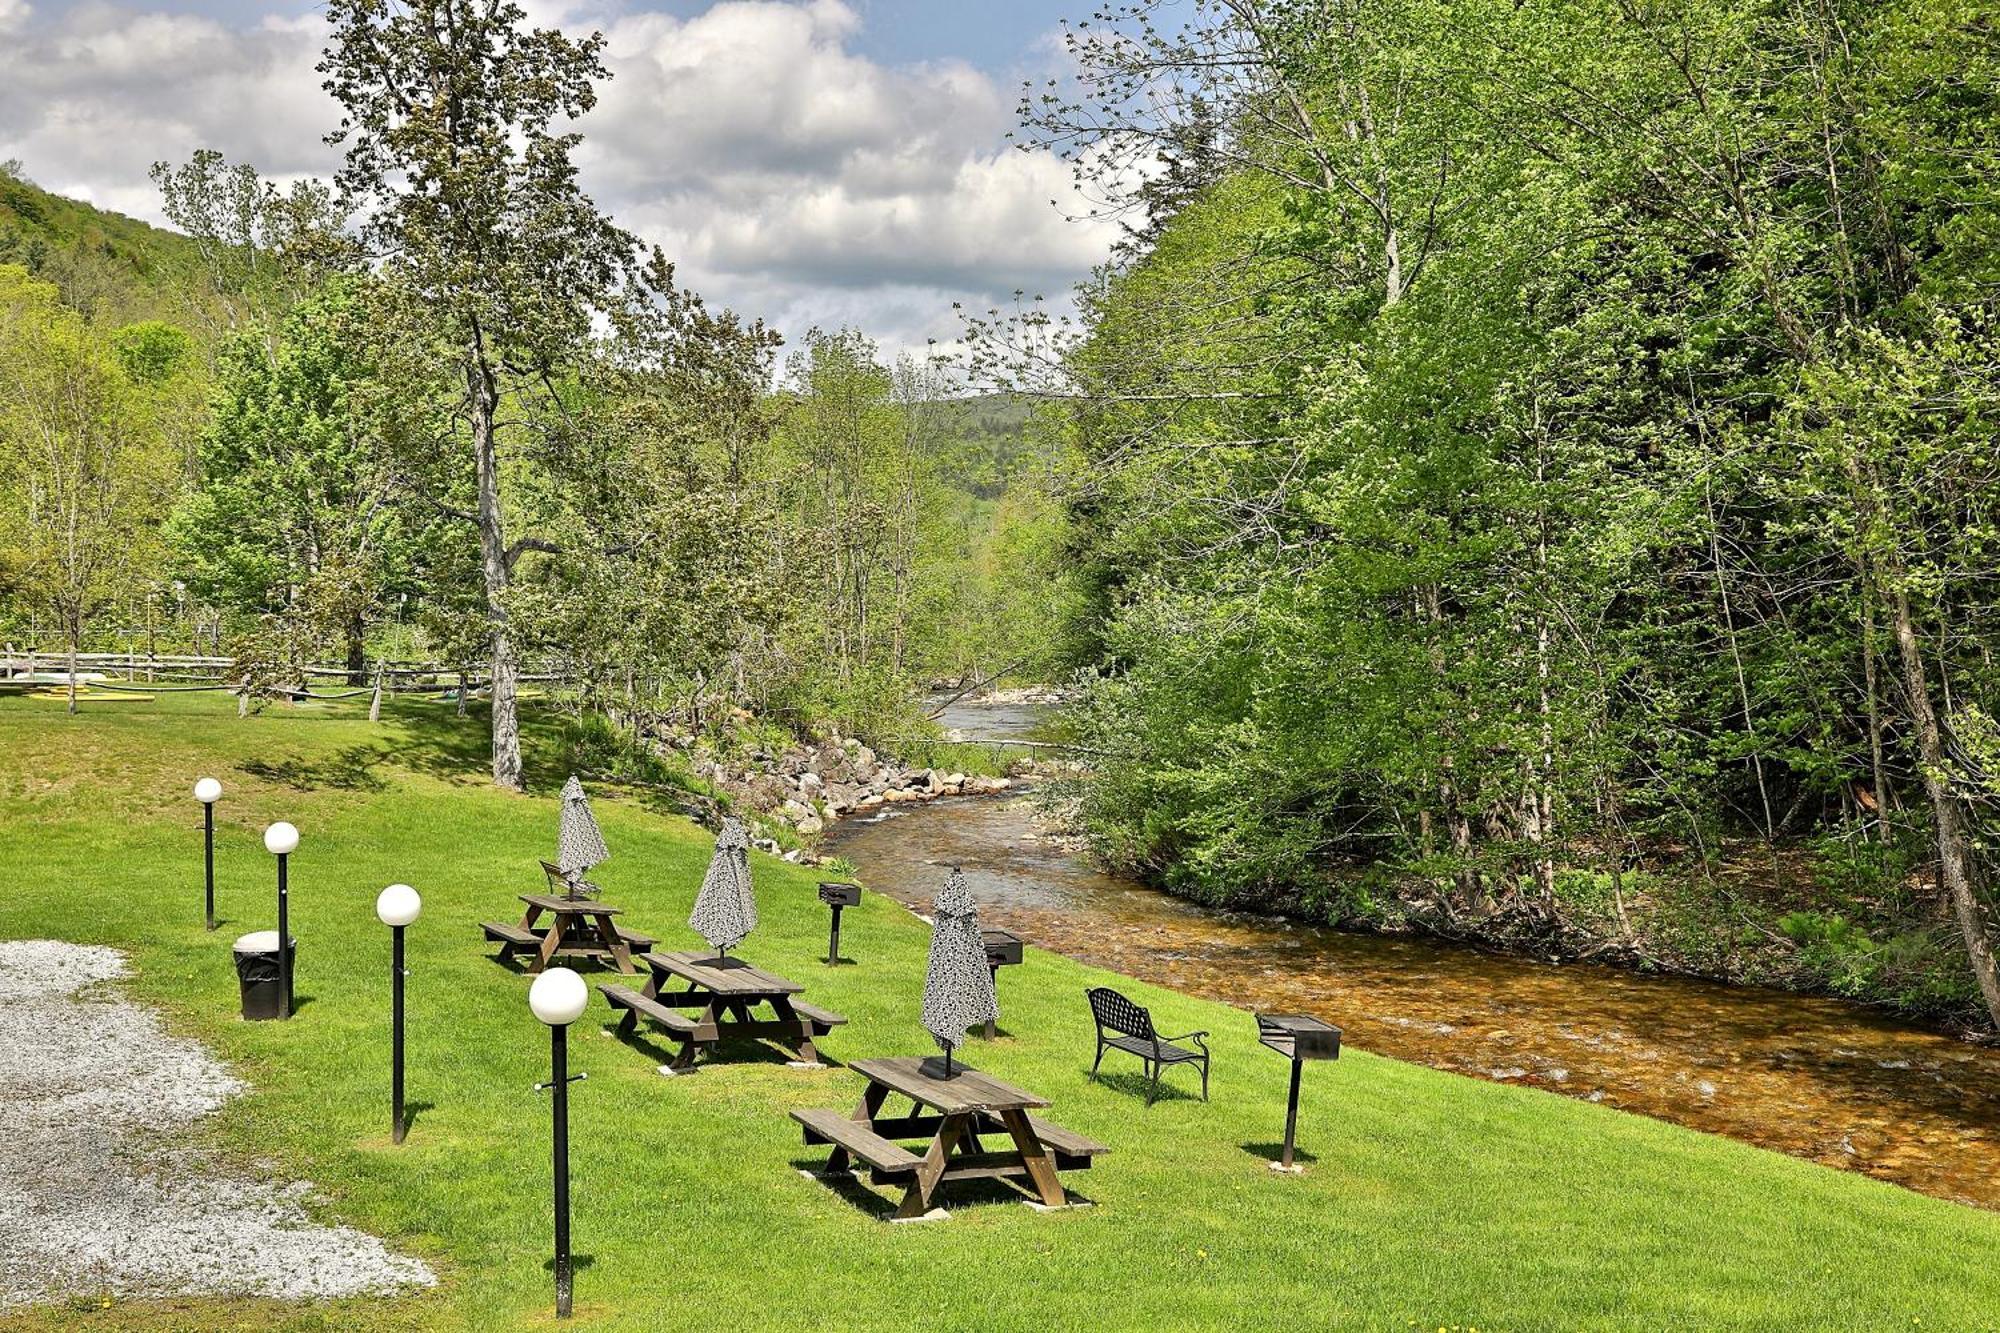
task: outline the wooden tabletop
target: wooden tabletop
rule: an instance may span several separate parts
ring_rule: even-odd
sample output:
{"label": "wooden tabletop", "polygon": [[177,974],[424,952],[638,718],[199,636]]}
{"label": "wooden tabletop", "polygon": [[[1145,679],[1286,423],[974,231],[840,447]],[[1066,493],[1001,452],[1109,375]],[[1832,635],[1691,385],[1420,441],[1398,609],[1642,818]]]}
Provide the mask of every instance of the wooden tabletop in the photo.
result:
{"label": "wooden tabletop", "polygon": [[547,894],[519,894],[519,899],[525,903],[559,914],[577,914],[606,916],[620,913],[622,909],[593,900],[573,899],[563,895]]}
{"label": "wooden tabletop", "polygon": [[699,988],[725,995],[788,995],[802,993],[805,988],[799,984],[754,966],[740,959],[731,957],[718,966],[713,950],[672,952],[654,951],[642,955],[640,959],[657,970],[667,972]]}
{"label": "wooden tabletop", "polygon": [[954,1061],[952,1078],[943,1079],[944,1059],[940,1057],[896,1057],[855,1061],[849,1066],[872,1081],[949,1115],[983,1111],[999,1112],[1048,1107],[1049,1101]]}

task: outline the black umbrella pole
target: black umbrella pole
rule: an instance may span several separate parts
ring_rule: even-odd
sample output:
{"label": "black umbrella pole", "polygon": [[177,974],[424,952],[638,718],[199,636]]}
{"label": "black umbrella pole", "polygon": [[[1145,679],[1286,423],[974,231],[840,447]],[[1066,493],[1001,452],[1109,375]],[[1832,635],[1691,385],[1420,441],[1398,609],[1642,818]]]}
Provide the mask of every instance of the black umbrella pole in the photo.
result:
{"label": "black umbrella pole", "polygon": [[288,1020],[292,1013],[291,953],[288,930],[288,854],[280,854],[277,859],[277,912],[278,952],[280,976],[280,1017]]}
{"label": "black umbrella pole", "polygon": [[405,948],[404,927],[395,925],[392,929],[392,1095],[393,1110],[392,1129],[393,1143],[404,1143],[407,1131],[405,1112],[404,1056],[405,1046]]}
{"label": "black umbrella pole", "polygon": [[205,848],[205,928],[211,931],[216,928],[214,893],[214,867],[213,840],[214,828],[212,803],[204,802]]}
{"label": "black umbrella pole", "polygon": [[555,1248],[556,1317],[568,1318],[572,1311],[572,1274],[570,1248],[569,1186],[567,1116],[566,1026],[554,1024],[551,1028],[554,1107],[553,1149]]}

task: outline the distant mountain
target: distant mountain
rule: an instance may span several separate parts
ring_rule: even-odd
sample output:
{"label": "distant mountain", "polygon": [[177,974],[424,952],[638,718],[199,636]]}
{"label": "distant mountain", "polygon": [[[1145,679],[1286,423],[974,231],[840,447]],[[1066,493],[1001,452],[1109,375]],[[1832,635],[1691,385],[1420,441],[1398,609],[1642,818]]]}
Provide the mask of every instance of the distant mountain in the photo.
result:
{"label": "distant mountain", "polygon": [[198,314],[206,309],[199,276],[202,270],[194,242],[187,237],[41,189],[7,166],[0,165],[0,263],[22,263],[39,278],[55,283],[68,304],[104,322],[116,324],[155,318],[199,324]]}

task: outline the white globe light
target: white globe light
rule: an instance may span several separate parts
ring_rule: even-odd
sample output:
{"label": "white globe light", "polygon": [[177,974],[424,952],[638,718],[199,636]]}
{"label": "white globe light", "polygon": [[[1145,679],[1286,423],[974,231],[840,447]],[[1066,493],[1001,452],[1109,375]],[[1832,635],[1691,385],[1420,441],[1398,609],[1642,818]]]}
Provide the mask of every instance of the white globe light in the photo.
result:
{"label": "white globe light", "polygon": [[264,833],[264,843],[268,852],[275,855],[286,855],[296,850],[300,840],[299,832],[290,822],[280,821],[268,826]]}
{"label": "white globe light", "polygon": [[418,918],[421,908],[420,896],[412,887],[404,884],[392,884],[381,891],[376,902],[376,913],[384,924],[394,927],[408,926]]}
{"label": "white globe light", "polygon": [[221,797],[223,789],[219,781],[211,777],[203,777],[194,785],[193,792],[196,800],[204,804],[213,804]]}
{"label": "white globe light", "polygon": [[588,992],[583,979],[571,969],[558,967],[549,969],[538,976],[531,986],[529,1000],[531,1010],[540,1021],[551,1026],[567,1026],[581,1016],[587,1006]]}

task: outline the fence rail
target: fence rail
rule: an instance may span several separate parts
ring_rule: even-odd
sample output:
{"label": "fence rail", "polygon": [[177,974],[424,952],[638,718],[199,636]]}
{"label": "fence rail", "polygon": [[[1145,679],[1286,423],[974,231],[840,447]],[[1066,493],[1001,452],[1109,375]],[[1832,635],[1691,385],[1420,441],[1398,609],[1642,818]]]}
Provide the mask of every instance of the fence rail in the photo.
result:
{"label": "fence rail", "polygon": [[[296,668],[300,678],[295,684],[267,687],[270,692],[299,697],[336,698],[371,692],[379,684],[384,693],[421,693],[464,687],[469,692],[490,690],[490,671],[471,670],[444,663],[393,663],[376,661],[356,672],[344,665],[307,664]],[[238,665],[235,658],[214,655],[129,652],[75,654],[76,684],[116,689],[106,678],[115,675],[165,691],[238,690],[242,681],[230,675]],[[7,645],[0,649],[0,679],[68,685],[71,658],[66,652],[46,652]],[[577,680],[576,674],[551,670],[519,672],[516,679],[523,684],[559,684]],[[309,682],[334,678],[347,682],[358,675],[365,684],[339,694],[314,694]]]}

